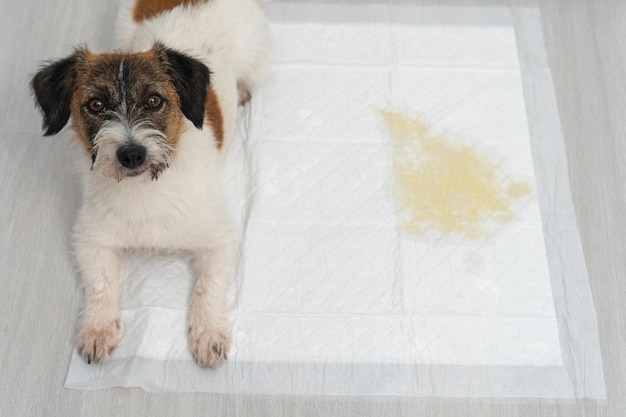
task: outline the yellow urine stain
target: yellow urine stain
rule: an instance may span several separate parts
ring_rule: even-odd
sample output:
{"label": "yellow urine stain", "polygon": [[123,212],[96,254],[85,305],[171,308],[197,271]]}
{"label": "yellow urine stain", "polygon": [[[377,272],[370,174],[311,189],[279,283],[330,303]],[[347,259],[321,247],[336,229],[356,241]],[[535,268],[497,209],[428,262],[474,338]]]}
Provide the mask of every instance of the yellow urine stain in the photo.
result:
{"label": "yellow urine stain", "polygon": [[423,234],[427,231],[435,230],[444,235],[456,234],[471,239],[486,239],[494,232],[494,225],[507,223],[514,218],[515,202],[533,193],[533,188],[526,182],[513,180],[502,173],[500,165],[491,161],[487,154],[480,153],[471,146],[450,138],[443,134],[436,134],[424,124],[419,116],[409,117],[399,112],[379,110],[390,132],[393,148],[394,172],[394,194],[397,201],[398,213],[403,229],[414,234]]}

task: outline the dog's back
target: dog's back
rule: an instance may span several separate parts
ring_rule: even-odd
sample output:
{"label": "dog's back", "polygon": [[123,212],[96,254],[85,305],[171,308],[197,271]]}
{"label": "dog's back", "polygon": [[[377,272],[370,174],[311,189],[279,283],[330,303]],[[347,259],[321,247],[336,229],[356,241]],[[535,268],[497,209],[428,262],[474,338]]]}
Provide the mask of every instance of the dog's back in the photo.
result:
{"label": "dog's back", "polygon": [[[222,82],[221,78],[229,78],[223,81],[232,86],[230,77],[235,78],[239,91],[239,102],[246,101],[248,92],[254,89],[263,73],[270,45],[270,36],[267,24],[256,0],[126,0],[119,14],[116,29],[117,47],[124,51],[140,51],[149,49],[156,40],[171,48],[188,53],[204,62],[216,76],[218,84]],[[224,105],[232,100],[227,95],[219,99]],[[214,85],[220,94],[220,85]]]}

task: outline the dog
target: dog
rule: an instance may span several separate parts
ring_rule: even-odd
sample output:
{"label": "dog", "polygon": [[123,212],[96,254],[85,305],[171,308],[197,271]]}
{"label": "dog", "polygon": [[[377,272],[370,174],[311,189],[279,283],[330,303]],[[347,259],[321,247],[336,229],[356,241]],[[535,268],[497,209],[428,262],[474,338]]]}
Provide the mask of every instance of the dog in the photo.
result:
{"label": "dog", "polygon": [[123,264],[130,251],[141,250],[181,253],[189,258],[194,281],[189,310],[189,341],[191,353],[200,366],[215,368],[226,359],[231,342],[226,295],[232,274],[237,242],[236,233],[224,205],[218,182],[221,154],[234,132],[238,105],[249,100],[265,69],[270,45],[269,29],[263,13],[255,0],[131,0],[120,12],[117,25],[117,49],[110,53],[93,53],[86,47],[78,47],[69,57],[44,64],[32,78],[31,87],[43,117],[44,136],[55,135],[69,124],[80,152],[77,158],[82,185],[83,200],[74,228],[74,250],[84,292],[84,304],[77,324],[76,343],[78,351],[88,363],[104,361],[119,343],[121,330],[120,310]]}

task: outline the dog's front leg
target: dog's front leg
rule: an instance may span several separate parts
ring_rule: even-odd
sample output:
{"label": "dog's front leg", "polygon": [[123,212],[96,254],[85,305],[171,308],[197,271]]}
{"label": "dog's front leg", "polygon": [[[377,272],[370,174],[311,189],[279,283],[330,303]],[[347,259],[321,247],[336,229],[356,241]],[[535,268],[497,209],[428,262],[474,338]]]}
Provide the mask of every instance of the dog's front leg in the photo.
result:
{"label": "dog's front leg", "polygon": [[197,363],[204,367],[216,368],[222,360],[226,360],[230,344],[230,332],[228,324],[228,310],[226,298],[231,276],[234,257],[234,244],[225,244],[197,255],[192,261],[192,267],[195,278],[195,283],[191,299],[189,323],[189,339],[191,351]]}
{"label": "dog's front leg", "polygon": [[114,249],[87,245],[80,245],[75,252],[81,273],[85,299],[84,306],[79,321],[77,331],[77,343],[78,351],[88,363],[101,361],[107,358],[113,349],[118,345],[120,329],[121,267],[122,260],[121,253]]}

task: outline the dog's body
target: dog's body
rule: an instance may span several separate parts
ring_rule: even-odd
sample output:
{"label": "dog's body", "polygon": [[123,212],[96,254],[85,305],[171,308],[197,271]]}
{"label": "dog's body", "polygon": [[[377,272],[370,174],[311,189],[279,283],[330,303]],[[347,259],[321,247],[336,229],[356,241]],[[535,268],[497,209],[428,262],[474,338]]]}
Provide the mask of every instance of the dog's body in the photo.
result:
{"label": "dog's body", "polygon": [[33,78],[33,88],[42,111],[47,135],[59,132],[69,120],[86,155],[80,161],[83,186],[83,202],[75,228],[75,252],[85,291],[85,303],[77,331],[78,350],[89,362],[104,360],[119,342],[120,324],[119,310],[122,265],[128,250],[138,249],[182,252],[190,257],[195,280],[189,316],[190,349],[199,365],[215,367],[226,357],[230,342],[225,294],[228,287],[236,241],[231,223],[224,209],[218,183],[221,149],[233,134],[238,102],[245,102],[262,73],[269,46],[269,33],[263,16],[254,0],[137,0],[121,11],[117,31],[120,51],[110,54],[95,54],[81,48],[68,58],[48,65]]}

